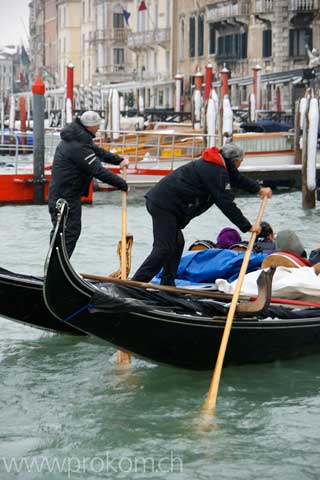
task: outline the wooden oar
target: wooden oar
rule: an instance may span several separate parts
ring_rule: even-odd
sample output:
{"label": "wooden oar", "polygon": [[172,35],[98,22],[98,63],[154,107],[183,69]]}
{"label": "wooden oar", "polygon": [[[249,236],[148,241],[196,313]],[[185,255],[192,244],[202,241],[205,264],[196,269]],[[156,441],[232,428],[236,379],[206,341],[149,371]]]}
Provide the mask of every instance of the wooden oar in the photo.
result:
{"label": "wooden oar", "polygon": [[[251,237],[242,264],[236,286],[228,313],[221,343],[211,383],[209,390],[207,399],[203,407],[203,412],[209,412],[215,409],[222,368],[233,319],[235,314],[237,304],[244,278],[248,265],[256,236],[256,232],[252,232]],[[255,225],[260,225],[263,214],[268,199],[265,195],[261,204],[258,215],[256,219]]]}
{"label": "wooden oar", "polygon": [[[92,274],[82,273],[80,275],[85,279],[101,282],[113,283],[125,286],[162,291],[170,293],[191,295],[196,296],[202,297],[219,299],[226,300],[231,300],[232,296],[226,293],[204,289],[199,289],[199,290],[183,288],[173,287],[163,285],[159,285],[150,283],[131,280],[124,280],[117,278]],[[242,299],[246,300],[250,300],[250,296],[241,296]]]}
{"label": "wooden oar", "polygon": [[[80,275],[85,279],[101,282],[113,283],[122,285],[147,289],[152,289],[160,291],[165,291],[169,293],[182,294],[190,295],[208,298],[212,298],[218,300],[225,300],[230,302],[232,299],[232,295],[222,292],[203,289],[197,290],[184,288],[180,288],[154,284],[130,280],[122,280],[118,278],[103,276],[92,274],[81,273]],[[309,302],[305,302],[298,300],[291,300],[273,297],[271,299],[271,303],[293,305],[309,307],[320,307],[320,303]],[[239,300],[246,301],[253,301],[257,299],[257,296],[239,295]]]}
{"label": "wooden oar", "polygon": [[[124,280],[127,278],[127,252],[126,248],[127,226],[127,192],[122,192],[122,227],[121,250],[121,279]],[[131,363],[131,356],[129,353],[118,350],[117,355],[117,365],[125,365]],[[127,178],[127,169],[125,166],[122,170],[122,175],[124,180],[128,179]]]}

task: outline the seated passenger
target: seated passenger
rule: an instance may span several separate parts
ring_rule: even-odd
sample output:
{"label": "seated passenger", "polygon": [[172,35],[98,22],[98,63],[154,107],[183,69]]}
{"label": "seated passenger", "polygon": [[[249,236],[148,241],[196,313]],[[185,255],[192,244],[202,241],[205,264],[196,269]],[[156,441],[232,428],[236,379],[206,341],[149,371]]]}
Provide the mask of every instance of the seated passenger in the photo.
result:
{"label": "seated passenger", "polygon": [[216,240],[217,248],[226,249],[228,249],[234,245],[239,243],[243,241],[242,240],[241,237],[239,233],[236,229],[229,227],[224,227],[219,233]]}
{"label": "seated passenger", "polygon": [[216,244],[213,242],[209,240],[197,240],[193,243],[192,243],[188,249],[189,251],[204,250],[214,248],[218,248]]}
{"label": "seated passenger", "polygon": [[275,240],[274,242],[275,237],[273,229],[269,223],[264,221],[260,223],[261,231],[257,236],[256,241],[254,245],[254,251],[256,252],[260,252],[264,251],[268,253],[268,250],[270,253],[276,249],[275,244]]}
{"label": "seated passenger", "polygon": [[226,227],[221,230],[218,235],[215,243],[209,240],[197,240],[189,247],[188,251],[200,250],[214,248],[225,249],[232,248],[233,245],[241,242],[241,237],[237,230],[233,228]]}
{"label": "seated passenger", "polygon": [[318,244],[315,249],[310,252],[309,259],[310,263],[314,265],[320,262],[320,244]]}
{"label": "seated passenger", "polygon": [[292,252],[301,257],[306,259],[307,255],[305,249],[296,233],[292,230],[282,230],[276,235],[275,244],[276,250],[282,250]]}

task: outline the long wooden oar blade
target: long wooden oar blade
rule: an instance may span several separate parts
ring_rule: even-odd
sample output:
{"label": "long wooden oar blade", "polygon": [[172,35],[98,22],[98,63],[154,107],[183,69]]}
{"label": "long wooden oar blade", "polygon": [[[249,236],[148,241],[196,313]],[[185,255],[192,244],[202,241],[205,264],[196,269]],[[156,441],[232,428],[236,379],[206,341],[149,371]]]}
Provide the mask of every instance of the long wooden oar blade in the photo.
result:
{"label": "long wooden oar blade", "polygon": [[[122,192],[122,225],[121,229],[122,233],[121,244],[121,260],[120,264],[121,272],[121,279],[124,280],[127,278],[127,251],[126,247],[127,227],[127,192]],[[129,353],[118,350],[117,355],[117,365],[127,365],[131,363],[131,356]],[[127,169],[128,168],[124,167],[122,173],[124,180],[128,179],[127,178]]]}
{"label": "long wooden oar blade", "polygon": [[[257,234],[253,231],[243,260],[238,279],[227,317],[223,335],[211,383],[209,390],[207,399],[203,407],[203,411],[211,411],[215,408],[216,404],[219,385],[223,363],[228,341],[237,304],[244,278],[249,262],[254,243]],[[260,225],[263,214],[268,198],[265,196],[260,206],[259,212],[255,224]]]}

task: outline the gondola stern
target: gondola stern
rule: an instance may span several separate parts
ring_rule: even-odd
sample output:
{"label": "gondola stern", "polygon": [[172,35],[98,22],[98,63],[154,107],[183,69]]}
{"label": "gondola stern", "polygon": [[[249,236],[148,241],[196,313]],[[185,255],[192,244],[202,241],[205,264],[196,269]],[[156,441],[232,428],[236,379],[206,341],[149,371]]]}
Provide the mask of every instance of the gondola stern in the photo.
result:
{"label": "gondola stern", "polygon": [[58,211],[57,222],[46,259],[44,271],[43,297],[46,306],[55,317],[64,322],[66,318],[75,311],[78,307],[88,303],[94,290],[73,268],[70,262],[67,251],[65,241],[65,231],[69,209],[67,201],[63,199],[59,199],[55,205]]}

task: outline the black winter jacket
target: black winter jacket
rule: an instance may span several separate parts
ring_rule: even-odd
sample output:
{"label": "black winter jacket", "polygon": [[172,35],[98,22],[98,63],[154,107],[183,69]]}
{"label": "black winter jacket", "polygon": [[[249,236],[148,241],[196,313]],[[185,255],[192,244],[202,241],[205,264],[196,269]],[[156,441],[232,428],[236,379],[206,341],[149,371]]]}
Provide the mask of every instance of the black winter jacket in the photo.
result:
{"label": "black winter jacket", "polygon": [[192,161],[181,167],[165,177],[152,188],[145,196],[146,198],[159,207],[172,213],[178,218],[180,228],[184,228],[188,224],[190,220],[206,211],[214,204],[243,232],[249,231],[251,227],[250,223],[235,204],[231,188],[235,187],[243,189],[251,193],[257,193],[260,189],[259,183],[242,175],[230,160],[224,158],[225,166],[200,159]]}
{"label": "black winter jacket", "polygon": [[79,119],[77,119],[65,127],[61,132],[61,140],[56,149],[53,162],[52,173],[49,189],[49,202],[54,202],[61,197],[70,200],[88,195],[89,187],[91,180],[94,177],[119,189],[125,191],[128,189],[127,184],[121,177],[107,170],[101,165],[101,161],[116,165],[120,164],[122,157],[105,150],[97,146],[93,142],[94,136],[82,125]]}

